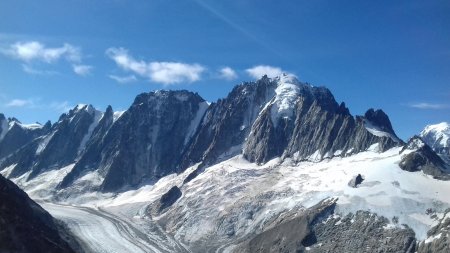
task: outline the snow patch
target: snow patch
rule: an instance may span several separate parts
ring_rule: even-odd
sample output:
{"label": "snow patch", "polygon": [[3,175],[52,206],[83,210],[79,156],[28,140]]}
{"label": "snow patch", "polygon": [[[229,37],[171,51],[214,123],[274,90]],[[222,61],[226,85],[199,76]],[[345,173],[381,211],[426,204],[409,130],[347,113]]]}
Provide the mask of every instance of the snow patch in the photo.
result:
{"label": "snow patch", "polygon": [[113,113],[113,122],[115,122],[122,116],[125,111],[117,111]]}
{"label": "snow patch", "polygon": [[36,155],[39,155],[46,147],[50,141],[53,137],[53,136],[55,133],[56,132],[52,132],[45,136],[39,144],[36,150]]}
{"label": "snow patch", "polygon": [[93,110],[94,117],[93,121],[89,127],[87,132],[81,141],[80,145],[78,149],[78,153],[80,154],[84,149],[94,130],[99,123],[103,115],[103,113],[99,111],[95,110],[94,112]]}
{"label": "snow patch", "polygon": [[209,106],[207,102],[203,102],[199,103],[199,108],[197,111],[196,115],[192,121],[191,122],[189,127],[187,131],[187,134],[184,141],[185,146],[191,138],[195,133],[198,127],[199,126],[204,115]]}
{"label": "snow patch", "polygon": [[400,140],[394,135],[388,132],[386,132],[381,129],[377,126],[375,125],[371,122],[365,119],[364,121],[364,125],[367,131],[368,131],[373,135],[380,137],[386,137],[390,138],[394,141],[396,142],[400,142]]}
{"label": "snow patch", "polygon": [[278,85],[275,91],[275,95],[274,99],[271,103],[272,107],[271,108],[271,115],[272,123],[276,126],[277,122],[279,118],[288,118],[292,117],[294,108],[300,92],[299,82],[295,76],[291,75],[283,74],[278,79]]}

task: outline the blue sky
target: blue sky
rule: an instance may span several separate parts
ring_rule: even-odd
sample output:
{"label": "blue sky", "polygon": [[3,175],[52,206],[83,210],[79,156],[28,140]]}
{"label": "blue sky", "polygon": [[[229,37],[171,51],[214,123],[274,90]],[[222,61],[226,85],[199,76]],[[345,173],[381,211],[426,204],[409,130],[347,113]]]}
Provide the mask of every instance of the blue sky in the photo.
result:
{"label": "blue sky", "polygon": [[243,81],[253,80],[264,71],[273,75],[281,71],[295,74],[303,81],[330,88],[338,101],[345,101],[352,114],[362,114],[369,108],[381,108],[389,115],[398,134],[405,139],[421,130],[425,125],[450,120],[450,14],[450,1],[259,1],[159,0],[148,1],[102,0],[44,0],[40,1],[4,0],[0,2],[0,109],[8,118],[13,116],[25,123],[55,121],[63,111],[79,103],[90,103],[103,111],[110,103],[116,111],[127,109],[137,94],[157,89],[185,89],[195,91],[207,100],[213,101],[226,96],[233,86]]}

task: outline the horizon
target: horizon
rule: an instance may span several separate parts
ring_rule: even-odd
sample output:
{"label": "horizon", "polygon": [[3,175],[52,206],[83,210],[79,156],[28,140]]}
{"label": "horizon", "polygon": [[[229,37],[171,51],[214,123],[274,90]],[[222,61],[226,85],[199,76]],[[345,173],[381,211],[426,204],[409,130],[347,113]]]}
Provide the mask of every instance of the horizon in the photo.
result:
{"label": "horizon", "polygon": [[229,1],[225,3],[201,0],[191,1],[100,1],[68,1],[64,3],[52,0],[38,2],[13,0],[0,2],[0,14],[4,20],[0,25],[0,112],[7,117],[14,117],[25,123],[56,121],[62,113],[80,103],[91,104],[103,112],[109,104],[116,111],[126,110],[138,94],[162,89],[175,90],[185,89],[197,93],[207,101],[214,102],[227,96],[234,86],[245,81],[253,81],[265,73],[272,77],[284,72],[295,74],[300,81],[329,88],[338,103],[345,102],[352,115],[363,115],[369,108],[382,109],[389,117],[395,131],[402,140],[419,133],[427,125],[450,121],[450,34],[448,30],[450,3],[443,1],[428,1],[363,3],[351,0],[347,6],[327,1],[302,1],[275,3],[268,1]]}

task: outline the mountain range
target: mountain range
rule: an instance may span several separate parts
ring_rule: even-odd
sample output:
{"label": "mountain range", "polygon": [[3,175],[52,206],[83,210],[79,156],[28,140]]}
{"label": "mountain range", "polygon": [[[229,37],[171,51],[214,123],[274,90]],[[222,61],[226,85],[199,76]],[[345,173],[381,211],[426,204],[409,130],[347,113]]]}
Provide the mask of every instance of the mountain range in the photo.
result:
{"label": "mountain range", "polygon": [[[80,214],[96,216],[101,224],[120,224],[124,228],[117,228],[119,236],[127,232],[139,235],[134,243],[138,248],[133,252],[202,252],[206,251],[265,252],[327,252],[361,252],[362,248],[375,248],[380,252],[444,252],[449,242],[447,227],[450,203],[446,193],[450,190],[449,175],[449,124],[428,125],[421,133],[405,142],[396,135],[388,116],[381,109],[368,109],[364,115],[352,116],[344,103],[338,103],[328,89],[300,82],[294,76],[284,74],[275,78],[265,76],[258,80],[239,84],[223,99],[210,104],[196,93],[185,91],[155,91],[138,95],[126,111],[114,112],[110,105],[103,113],[90,105],[78,105],[53,123],[27,125],[14,118],[7,118],[0,113],[0,173],[10,179],[67,225],[70,234],[82,243],[74,248],[95,253],[99,242],[87,238],[86,232],[78,228],[83,221]],[[66,205],[80,207],[76,211]]]}

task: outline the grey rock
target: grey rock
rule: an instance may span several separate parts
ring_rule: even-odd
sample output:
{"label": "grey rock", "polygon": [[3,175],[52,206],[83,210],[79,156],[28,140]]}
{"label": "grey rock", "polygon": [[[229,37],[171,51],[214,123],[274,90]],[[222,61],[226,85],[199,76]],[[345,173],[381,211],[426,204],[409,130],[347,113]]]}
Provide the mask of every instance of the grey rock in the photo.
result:
{"label": "grey rock", "polygon": [[[35,139],[15,152],[2,162],[1,167],[5,167],[13,164],[17,164],[8,177],[16,177],[21,175],[26,172],[32,170],[28,178],[33,178],[41,172],[55,168],[60,168],[75,162],[82,148],[83,142],[86,137],[89,133],[89,129],[100,112],[96,110],[90,105],[77,106],[66,114],[61,115],[59,121],[53,125],[49,133],[45,135]],[[45,141],[45,147],[38,151],[40,145],[44,145]]]}
{"label": "grey rock", "polygon": [[266,76],[255,82],[245,82],[235,87],[228,95],[225,99],[221,99],[216,102],[211,104],[196,135],[193,139],[182,160],[180,166],[182,170],[196,163],[201,162],[206,165],[210,165],[221,161],[222,160],[241,153],[243,144],[251,129],[254,122],[262,108],[273,96],[276,83]]}
{"label": "grey rock", "polygon": [[[51,123],[48,121],[46,124],[39,128],[27,128],[22,125],[17,119],[6,119],[4,115],[0,113],[0,136],[2,137],[0,140],[0,159],[5,158],[13,153],[36,138],[37,138],[46,134],[50,131],[51,127]],[[11,125],[11,127],[8,126]]]}
{"label": "grey rock", "polygon": [[197,118],[199,124],[207,104],[198,94],[186,91],[157,91],[138,95],[129,109],[113,124],[107,123],[98,125],[103,126],[103,130],[99,129],[98,134],[94,134],[86,149],[70,174],[66,176],[60,187],[65,187],[86,171],[97,170],[105,177],[100,190],[108,192],[121,190],[125,187],[134,187],[145,182],[150,183],[169,174],[179,172],[178,166],[191,138],[198,126],[191,125]]}
{"label": "grey rock", "polygon": [[450,248],[450,218],[446,217],[446,216],[450,215],[450,210],[447,210],[445,214],[444,213],[444,218],[441,219],[438,224],[428,231],[427,235],[428,237],[428,241],[426,240],[419,243],[417,253],[443,253],[449,252]]}
{"label": "grey rock", "polygon": [[388,252],[403,252],[411,253],[415,252],[416,246],[415,232],[407,226],[402,227],[386,228],[389,223],[387,218],[365,211],[359,211],[355,214],[349,214],[344,217],[330,217],[325,220],[316,221],[312,226],[311,233],[303,242],[304,246],[309,248],[308,252]]}
{"label": "grey rock", "polygon": [[407,150],[413,150],[413,151],[403,156],[399,164],[400,168],[406,171],[414,172],[419,171],[423,171],[423,173],[430,175],[437,179],[446,180],[450,180],[450,176],[448,172],[448,167],[442,159],[418,136],[413,136],[399,153],[403,153]]}
{"label": "grey rock", "polygon": [[[298,83],[299,89],[299,94],[295,101],[293,117],[279,117],[273,122],[272,112],[274,104],[270,104],[263,109],[253,125],[244,147],[243,153],[245,158],[252,162],[264,163],[275,157],[289,157],[299,161],[305,159],[318,152],[318,160],[328,157],[332,157],[337,151],[342,155],[351,154],[366,150],[373,144],[379,144],[379,150],[383,151],[403,143],[394,133],[387,115],[380,110],[367,110],[365,117],[361,116],[353,117],[343,103],[339,105],[329,90],[323,87],[315,87],[302,83]],[[365,129],[370,126],[385,132],[387,136],[378,136]]]}

